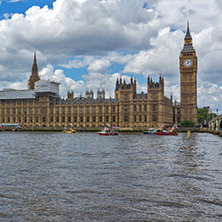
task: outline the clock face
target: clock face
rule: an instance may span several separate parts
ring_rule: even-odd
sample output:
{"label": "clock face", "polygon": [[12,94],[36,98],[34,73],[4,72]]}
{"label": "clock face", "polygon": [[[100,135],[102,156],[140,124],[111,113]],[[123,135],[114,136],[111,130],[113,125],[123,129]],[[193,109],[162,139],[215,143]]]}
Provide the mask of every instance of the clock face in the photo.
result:
{"label": "clock face", "polygon": [[190,67],[192,64],[192,60],[188,59],[187,58],[184,62],[184,66],[186,67]]}

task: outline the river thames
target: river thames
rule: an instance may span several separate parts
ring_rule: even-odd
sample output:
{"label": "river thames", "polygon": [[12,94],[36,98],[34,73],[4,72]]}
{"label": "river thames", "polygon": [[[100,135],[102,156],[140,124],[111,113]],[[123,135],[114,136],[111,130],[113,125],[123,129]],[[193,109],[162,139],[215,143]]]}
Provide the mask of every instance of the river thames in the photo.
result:
{"label": "river thames", "polygon": [[129,134],[121,134],[117,136],[104,137],[93,133],[76,133],[76,134],[25,132],[14,133],[10,132],[0,132],[0,221],[106,221],[218,221],[222,221],[222,138],[206,133],[192,133],[188,142],[186,133],[182,133],[177,136],[167,136],[145,135],[141,133]]}

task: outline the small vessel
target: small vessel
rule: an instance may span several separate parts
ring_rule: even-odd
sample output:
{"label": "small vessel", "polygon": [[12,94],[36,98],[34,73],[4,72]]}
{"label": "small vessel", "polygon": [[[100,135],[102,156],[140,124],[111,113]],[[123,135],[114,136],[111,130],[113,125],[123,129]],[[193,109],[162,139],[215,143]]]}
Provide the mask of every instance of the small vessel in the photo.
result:
{"label": "small vessel", "polygon": [[23,130],[22,126],[19,126],[14,128],[13,127],[12,132],[22,132]]}
{"label": "small vessel", "polygon": [[165,131],[165,130],[161,132],[157,132],[156,135],[172,135],[176,136],[179,134],[175,132]]}
{"label": "small vessel", "polygon": [[66,130],[68,129],[65,129],[61,132],[64,133],[76,133],[76,130],[72,129]]}
{"label": "small vessel", "polygon": [[157,130],[158,129],[150,128],[146,131],[143,131],[144,134],[156,134]]}
{"label": "small vessel", "polygon": [[114,136],[112,135],[117,135],[120,133],[118,132],[114,129],[118,129],[118,127],[114,127],[111,129],[107,128],[109,127],[104,127],[104,129],[102,131],[98,132],[97,133],[97,134],[105,136],[110,136],[108,135]]}
{"label": "small vessel", "polygon": [[177,131],[177,127],[178,128],[176,124],[170,129],[166,129],[165,126],[162,126],[163,130],[161,131],[156,132],[156,135],[170,135],[177,136],[178,135]]}

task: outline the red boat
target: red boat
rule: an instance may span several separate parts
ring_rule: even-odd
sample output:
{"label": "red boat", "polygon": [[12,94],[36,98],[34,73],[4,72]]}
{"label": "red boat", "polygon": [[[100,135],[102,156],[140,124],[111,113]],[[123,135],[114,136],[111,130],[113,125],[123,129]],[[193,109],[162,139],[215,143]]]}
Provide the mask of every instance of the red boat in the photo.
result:
{"label": "red boat", "polygon": [[14,132],[22,132],[23,130],[21,126],[17,127],[15,127],[15,128],[11,130]]}
{"label": "red boat", "polygon": [[113,136],[114,135],[118,135],[119,133],[119,132],[112,130],[108,129],[110,128],[105,127],[102,131],[96,133],[103,136],[111,136],[109,135]]}
{"label": "red boat", "polygon": [[177,136],[178,135],[177,131],[176,131],[178,127],[177,127],[176,123],[172,128],[173,129],[165,129],[165,126],[162,126],[163,130],[162,131],[158,131],[157,130],[156,135],[168,135]]}
{"label": "red boat", "polygon": [[164,131],[160,132],[156,132],[156,135],[172,135],[177,136],[178,134],[179,133],[173,132],[169,132],[171,131],[165,132],[167,131]]}

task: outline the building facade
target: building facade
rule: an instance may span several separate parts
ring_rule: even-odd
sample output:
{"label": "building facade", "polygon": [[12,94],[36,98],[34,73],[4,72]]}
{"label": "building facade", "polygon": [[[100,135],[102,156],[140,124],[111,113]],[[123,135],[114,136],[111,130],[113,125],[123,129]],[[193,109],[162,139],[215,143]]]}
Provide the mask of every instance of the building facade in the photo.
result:
{"label": "building facade", "polygon": [[187,30],[186,35],[184,41],[184,46],[181,52],[179,60],[180,70],[180,105],[181,123],[185,120],[190,120],[196,124],[197,124],[197,70],[197,59],[196,52],[193,46],[192,42],[192,38],[190,34],[189,27],[189,23],[187,23]]}
{"label": "building facade", "polygon": [[117,79],[114,91],[114,98],[105,98],[105,89],[98,89],[96,98],[94,98],[94,94],[92,90],[86,90],[85,97],[79,96],[74,98],[74,91],[67,92],[67,99],[62,99],[59,95],[59,83],[39,79],[38,70],[36,56],[36,52],[34,55],[34,60],[30,77],[28,83],[28,90],[23,90],[5,89],[0,92],[0,122],[3,124],[9,124],[18,123],[24,126],[31,127],[61,127],[72,126],[78,128],[86,128],[90,129],[104,127],[107,123],[111,126],[119,126],[121,129],[132,130],[144,129],[163,125],[167,126],[171,126],[175,123],[179,123],[185,119],[189,119],[196,122],[197,114],[196,91],[197,58],[194,50],[192,46],[192,39],[190,35],[188,26],[187,32],[185,38],[184,48],[181,52],[180,59],[181,93],[181,104],[173,102],[172,98],[167,98],[164,94],[164,79],[161,75],[158,82],[153,81],[149,76],[147,79],[147,92],[137,93],[137,81],[131,77],[130,83],[126,83],[126,81],[121,79]]}
{"label": "building facade", "polygon": [[0,91],[0,118],[2,124],[9,124],[18,123],[24,126],[37,127],[43,126],[50,127],[63,127],[71,125],[77,128],[95,128],[102,127],[108,124],[111,126],[118,126],[124,129],[133,130],[159,126],[164,124],[169,126],[173,124],[173,109],[172,100],[164,96],[164,80],[160,75],[159,82],[154,82],[148,76],[148,93],[136,94],[136,80],[132,78],[129,84],[121,79],[117,79],[115,89],[115,98],[105,98],[105,90],[97,89],[97,98],[93,98],[93,91],[86,91],[85,97],[79,96],[74,98],[74,91],[67,92],[67,98],[63,99],[59,97],[59,84],[54,82],[43,80],[36,81],[34,89],[20,90],[7,89]]}

